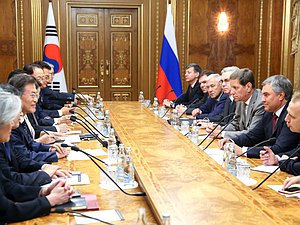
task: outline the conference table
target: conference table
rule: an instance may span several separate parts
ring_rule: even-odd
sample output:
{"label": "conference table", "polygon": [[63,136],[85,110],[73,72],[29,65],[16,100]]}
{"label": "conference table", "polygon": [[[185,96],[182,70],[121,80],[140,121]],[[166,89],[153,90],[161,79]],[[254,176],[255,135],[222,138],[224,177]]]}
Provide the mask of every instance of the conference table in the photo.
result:
{"label": "conference table", "polygon": [[[132,154],[136,171],[136,178],[140,187],[127,192],[134,192],[143,191],[148,195],[144,197],[138,197],[128,196],[119,191],[108,191],[99,187],[99,170],[89,161],[73,161],[61,160],[59,164],[71,170],[79,170],[90,175],[91,185],[75,187],[83,193],[93,193],[97,195],[100,209],[119,209],[126,221],[112,222],[116,224],[135,224],[137,219],[137,210],[141,207],[146,208],[148,224],[162,224],[162,213],[167,212],[171,215],[171,225],[199,224],[300,224],[300,215],[297,211],[300,205],[298,199],[285,197],[270,189],[267,185],[274,184],[282,184],[288,174],[281,172],[276,173],[271,178],[255,191],[241,182],[216,162],[185,136],[171,126],[167,122],[156,115],[148,108],[137,102],[105,102],[105,108],[110,110],[112,124],[123,145],[132,147]],[[15,224],[75,224],[74,216],[66,214],[55,214]],[[85,141],[77,145],[81,148],[98,148],[101,146],[95,141]],[[269,174],[251,171],[251,177],[259,182]],[[253,166],[262,164],[258,159],[245,159]],[[216,140],[211,147],[217,147]],[[209,140],[203,143],[204,147]]]}

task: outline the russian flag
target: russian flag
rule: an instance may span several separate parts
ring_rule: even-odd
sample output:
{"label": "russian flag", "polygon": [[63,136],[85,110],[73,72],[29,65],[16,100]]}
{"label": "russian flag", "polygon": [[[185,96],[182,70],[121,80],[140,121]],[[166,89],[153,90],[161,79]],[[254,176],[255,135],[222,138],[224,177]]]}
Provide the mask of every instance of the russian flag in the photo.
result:
{"label": "russian flag", "polygon": [[[158,78],[156,84],[157,91],[156,96],[161,103],[165,98],[171,100],[175,99],[182,94],[182,88],[179,63],[177,49],[175,34],[175,31],[173,23],[173,19],[171,5],[170,3],[168,6],[165,27],[160,62],[158,74]],[[161,85],[160,89],[158,87]]]}
{"label": "russian flag", "polygon": [[54,77],[53,82],[51,86],[53,87],[57,83],[59,87],[59,91],[63,92],[67,92],[67,88],[66,83],[62,62],[60,51],[60,47],[59,43],[57,30],[53,11],[52,3],[50,0],[49,5],[47,19],[46,29],[46,33],[44,45],[43,57],[43,61],[48,62],[54,66]]}

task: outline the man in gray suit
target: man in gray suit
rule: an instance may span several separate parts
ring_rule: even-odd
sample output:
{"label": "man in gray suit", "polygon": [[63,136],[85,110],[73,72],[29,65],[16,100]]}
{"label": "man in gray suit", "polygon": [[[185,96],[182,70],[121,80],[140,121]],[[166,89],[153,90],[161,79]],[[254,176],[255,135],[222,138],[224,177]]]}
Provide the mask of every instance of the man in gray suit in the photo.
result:
{"label": "man in gray suit", "polygon": [[[262,118],[264,112],[264,107],[262,102],[262,98],[261,91],[255,88],[255,83],[253,73],[250,69],[246,68],[236,70],[230,76],[230,83],[231,89],[230,93],[233,97],[236,104],[235,117],[233,121],[228,125],[222,133],[221,136],[225,138],[233,138],[238,136],[243,133],[247,133],[251,129],[255,127]],[[212,136],[216,135],[221,129],[221,127],[218,127]]]}

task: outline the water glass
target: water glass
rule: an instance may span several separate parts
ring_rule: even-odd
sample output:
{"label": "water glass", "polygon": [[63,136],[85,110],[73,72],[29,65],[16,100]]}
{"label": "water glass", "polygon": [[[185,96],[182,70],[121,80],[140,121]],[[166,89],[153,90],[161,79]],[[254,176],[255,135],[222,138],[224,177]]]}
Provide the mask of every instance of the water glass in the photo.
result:
{"label": "water glass", "polygon": [[250,179],[250,164],[247,162],[242,161],[237,163],[237,178],[242,179],[240,180],[245,180]]}
{"label": "water glass", "polygon": [[185,134],[189,132],[189,121],[182,121],[181,124],[181,131],[184,135]]}

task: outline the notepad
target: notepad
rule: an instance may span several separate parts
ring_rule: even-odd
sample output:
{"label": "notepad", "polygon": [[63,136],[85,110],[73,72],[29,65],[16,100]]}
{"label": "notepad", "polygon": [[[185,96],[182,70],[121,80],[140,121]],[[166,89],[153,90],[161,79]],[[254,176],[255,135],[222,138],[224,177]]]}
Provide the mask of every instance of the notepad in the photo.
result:
{"label": "notepad", "polygon": [[87,208],[87,204],[85,198],[83,197],[74,197],[76,198],[71,198],[70,201],[64,204],[53,207],[58,210],[80,210],[85,209]]}
{"label": "notepad", "polygon": [[72,176],[71,178],[67,178],[67,184],[74,186],[77,185],[86,185],[90,184],[90,180],[88,175],[86,174],[82,174],[80,175],[80,179],[78,179],[79,177],[78,175]]}
{"label": "notepad", "polygon": [[[89,160],[89,157],[84,154],[85,153],[79,152],[71,151],[69,155],[68,154],[67,158],[69,161],[82,160]],[[83,151],[93,156],[107,156],[107,154],[104,150],[100,149],[90,150],[92,149],[87,149],[83,150]]]}
{"label": "notepad", "polygon": [[[92,211],[81,213],[87,216],[93,217],[99,219],[103,221],[109,222],[118,221],[124,220],[124,219],[119,210],[113,209],[112,210],[108,210]],[[84,224],[97,223],[97,220],[87,218],[79,216],[75,215],[76,224]]]}
{"label": "notepad", "polygon": [[[273,173],[278,167],[279,166],[269,166],[262,165],[255,167],[251,168],[251,170],[261,172],[269,173]],[[279,168],[277,172],[281,170]]]}

